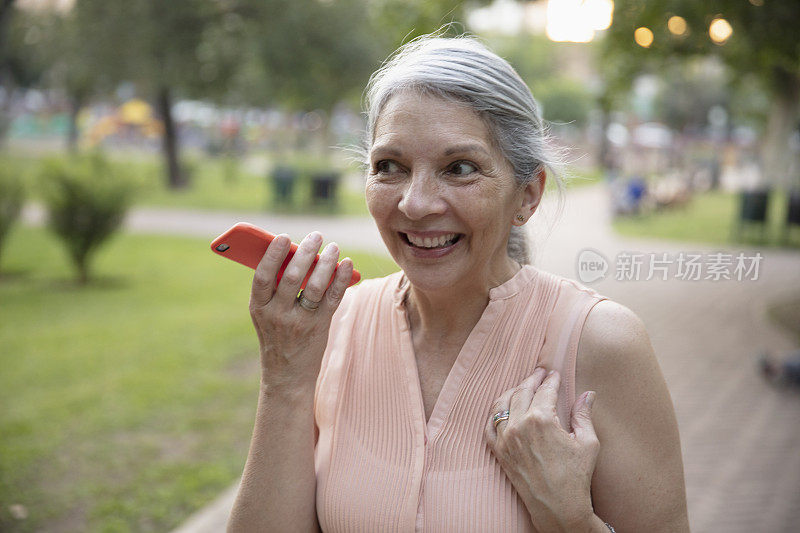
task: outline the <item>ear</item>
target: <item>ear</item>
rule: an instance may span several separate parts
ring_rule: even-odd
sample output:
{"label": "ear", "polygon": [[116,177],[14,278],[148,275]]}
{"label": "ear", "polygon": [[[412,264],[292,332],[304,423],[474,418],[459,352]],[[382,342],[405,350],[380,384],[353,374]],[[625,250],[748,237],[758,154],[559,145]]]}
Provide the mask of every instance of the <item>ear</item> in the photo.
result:
{"label": "ear", "polygon": [[515,222],[516,225],[523,225],[531,217],[538,207],[545,189],[546,177],[546,171],[543,166],[538,172],[535,178],[525,185],[523,189],[519,209],[517,214],[523,216],[523,221],[516,217]]}

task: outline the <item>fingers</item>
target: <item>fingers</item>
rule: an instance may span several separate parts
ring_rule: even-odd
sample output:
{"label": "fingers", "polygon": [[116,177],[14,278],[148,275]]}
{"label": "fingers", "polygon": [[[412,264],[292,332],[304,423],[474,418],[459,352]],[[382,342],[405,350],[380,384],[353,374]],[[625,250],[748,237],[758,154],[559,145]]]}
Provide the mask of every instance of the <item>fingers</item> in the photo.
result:
{"label": "fingers", "polygon": [[[485,430],[485,435],[490,446],[494,447],[498,434],[501,434],[509,422],[513,422],[524,417],[531,417],[536,420],[546,423],[554,420],[558,426],[556,410],[556,403],[560,381],[559,373],[553,370],[548,374],[544,367],[538,367],[530,377],[526,378],[518,387],[505,391],[493,404]],[[509,421],[499,421],[495,426],[493,416],[505,410],[509,410]]]}
{"label": "fingers", "polygon": [[496,442],[498,433],[507,422],[505,420],[495,423],[494,418],[495,415],[509,409],[510,402],[512,394],[515,392],[515,389],[509,389],[502,394],[493,404],[490,411],[490,415],[485,428],[485,433],[487,440],[491,447],[494,447]]}
{"label": "fingers", "polygon": [[269,245],[264,255],[258,265],[255,272],[251,292],[251,307],[258,308],[265,306],[272,298],[276,288],[276,281],[277,275],[289,251],[291,243],[290,238],[285,234],[280,234]]}
{"label": "fingers", "polygon": [[301,286],[309,271],[316,257],[316,255],[322,243],[322,235],[318,232],[314,231],[305,237],[299,244],[295,253],[283,273],[276,292],[277,303],[282,303],[288,307],[293,305]]}
{"label": "fingers", "polygon": [[533,374],[524,380],[515,390],[511,397],[509,408],[510,412],[520,415],[524,414],[529,408],[532,400],[536,391],[539,387],[546,376],[547,372],[543,367],[538,367]]}
{"label": "fingers", "polygon": [[350,258],[346,258],[341,261],[336,269],[334,277],[327,289],[323,298],[322,305],[331,313],[336,310],[343,297],[351,279],[353,271],[353,263]]}
{"label": "fingers", "polygon": [[550,419],[557,420],[556,402],[557,402],[558,391],[560,384],[560,374],[553,369],[544,379],[536,392],[528,410],[528,414],[536,420],[545,421]]}
{"label": "fingers", "polygon": [[303,291],[303,295],[308,299],[314,302],[321,302],[325,292],[333,276],[337,264],[339,253],[338,246],[334,243],[329,243],[324,249],[319,258]]}
{"label": "fingers", "polygon": [[[344,259],[337,267],[339,252],[338,246],[334,243],[327,245],[317,260],[317,252],[322,242],[322,235],[318,232],[312,232],[301,241],[291,258],[286,260],[292,246],[289,237],[283,234],[278,236],[273,240],[256,269],[251,296],[251,312],[261,313],[266,305],[271,302],[287,311],[296,305],[297,295],[304,281],[308,277],[303,294],[307,300],[320,304],[319,308],[325,308],[332,313],[338,306],[352,277],[353,265],[349,258]],[[285,263],[279,283],[276,277]],[[311,312],[311,310],[297,306],[304,312]]]}
{"label": "fingers", "polygon": [[592,409],[596,395],[595,391],[587,391],[577,400],[573,406],[571,416],[571,423],[573,430],[573,434],[578,441],[584,443],[595,443],[597,438],[591,417]]}

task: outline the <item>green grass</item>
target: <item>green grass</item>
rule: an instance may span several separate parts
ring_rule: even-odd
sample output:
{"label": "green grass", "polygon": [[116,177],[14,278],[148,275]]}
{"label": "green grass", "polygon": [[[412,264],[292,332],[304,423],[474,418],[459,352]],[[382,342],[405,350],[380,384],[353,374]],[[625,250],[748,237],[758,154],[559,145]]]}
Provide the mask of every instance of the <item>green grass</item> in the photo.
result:
{"label": "green grass", "polygon": [[[333,206],[311,204],[311,189],[309,175],[312,170],[311,166],[299,162],[294,165],[301,173],[289,203],[280,202],[275,199],[272,183],[267,176],[254,174],[244,169],[242,165],[223,159],[202,158],[191,163],[191,185],[184,190],[174,191],[164,186],[165,179],[159,161],[140,162],[147,184],[138,204],[168,207],[288,213],[315,213],[345,215],[367,215],[363,190],[354,191],[340,183],[338,190],[338,202]],[[354,173],[354,168],[345,170]]]}
{"label": "green grass", "polygon": [[[96,280],[85,287],[77,287],[61,244],[44,230],[17,226],[6,241],[0,274],[0,531],[167,531],[214,497],[241,473],[251,432],[258,387],[257,343],[247,309],[251,270],[212,255],[205,240],[121,234],[100,251],[95,263]],[[397,269],[389,258],[349,252],[365,277],[379,276]],[[13,519],[8,508],[16,503],[26,507],[28,519]]]}
{"label": "green grass", "polygon": [[592,168],[570,169],[568,170],[567,190],[596,184],[604,180],[604,171],[599,167]]}
{"label": "green grass", "polygon": [[740,236],[736,236],[735,227],[740,205],[739,195],[733,193],[714,191],[695,195],[687,205],[648,213],[636,216],[617,217],[613,224],[614,229],[622,235],[638,238],[652,238],[728,245],[738,243],[763,246],[783,246],[800,248],[800,228],[794,227],[790,233],[788,243],[784,244],[781,238],[787,200],[785,194],[779,191],[771,195],[768,210],[768,224],[762,241],[760,227],[755,225],[746,225]]}
{"label": "green grass", "polygon": [[[190,186],[180,190],[169,189],[166,185],[161,158],[155,155],[145,154],[118,154],[111,155],[124,169],[134,174],[141,185],[135,205],[164,207],[286,213],[312,213],[340,215],[368,215],[362,189],[354,190],[342,182],[338,187],[338,202],[332,206],[311,204],[311,199],[309,174],[315,170],[327,168],[318,158],[304,154],[299,154],[292,157],[289,162],[301,173],[290,202],[279,202],[274,199],[272,183],[267,176],[249,172],[243,164],[222,158],[191,156],[186,157],[191,178]],[[29,186],[31,198],[39,197],[37,175],[40,162],[40,157],[0,153],[0,164],[13,166],[23,174]],[[340,169],[350,174],[360,172],[356,167],[345,166]],[[52,154],[56,157],[64,157],[63,154]]]}

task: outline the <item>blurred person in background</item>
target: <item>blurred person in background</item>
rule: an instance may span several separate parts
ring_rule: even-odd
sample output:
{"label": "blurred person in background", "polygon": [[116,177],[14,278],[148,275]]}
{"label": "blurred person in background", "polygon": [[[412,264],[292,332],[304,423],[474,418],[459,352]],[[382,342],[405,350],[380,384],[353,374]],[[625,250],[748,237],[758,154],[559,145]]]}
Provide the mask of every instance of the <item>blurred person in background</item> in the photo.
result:
{"label": "blurred person in background", "polygon": [[531,267],[524,225],[535,212],[543,194],[548,169],[559,164],[532,93],[510,65],[472,37],[444,38],[429,35],[405,45],[369,80],[366,201],[389,252],[403,271],[346,289],[353,267],[332,242],[326,246],[303,292],[298,291],[323,240],[317,231],[304,238],[278,284],[275,277],[289,250],[289,236],[276,237],[263,257],[253,280],[250,308],[260,344],[262,377],[254,434],[228,531],[596,531],[688,531],[682,460],[674,410],[644,326],[632,311],[575,282]]}
{"label": "blurred person in background", "polygon": [[763,376],[771,383],[781,386],[793,386],[800,387],[800,349],[792,351],[782,358],[776,357],[768,353],[762,354],[759,358],[759,367]]}

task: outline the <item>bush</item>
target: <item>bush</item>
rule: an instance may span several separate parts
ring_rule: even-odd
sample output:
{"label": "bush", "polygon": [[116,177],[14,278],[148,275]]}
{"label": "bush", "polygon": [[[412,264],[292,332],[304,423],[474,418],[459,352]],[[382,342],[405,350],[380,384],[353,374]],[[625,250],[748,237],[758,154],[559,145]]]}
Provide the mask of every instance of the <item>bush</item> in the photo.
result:
{"label": "bush", "polygon": [[0,168],[0,260],[2,257],[2,248],[4,240],[10,229],[19,216],[23,206],[25,196],[25,192],[22,181],[19,175],[13,168],[3,164]]}
{"label": "bush", "polygon": [[77,271],[79,283],[84,284],[89,280],[89,265],[94,252],[120,227],[133,198],[135,187],[130,175],[120,167],[112,165],[98,153],[69,160],[53,159],[44,162],[41,173],[44,187],[43,194],[48,213],[48,225],[63,241]]}
{"label": "bush", "polygon": [[594,105],[594,98],[589,90],[580,82],[567,78],[557,77],[542,80],[533,85],[534,95],[542,107],[543,116],[549,121],[556,122],[573,123],[577,126],[583,126],[587,122],[589,114]]}

